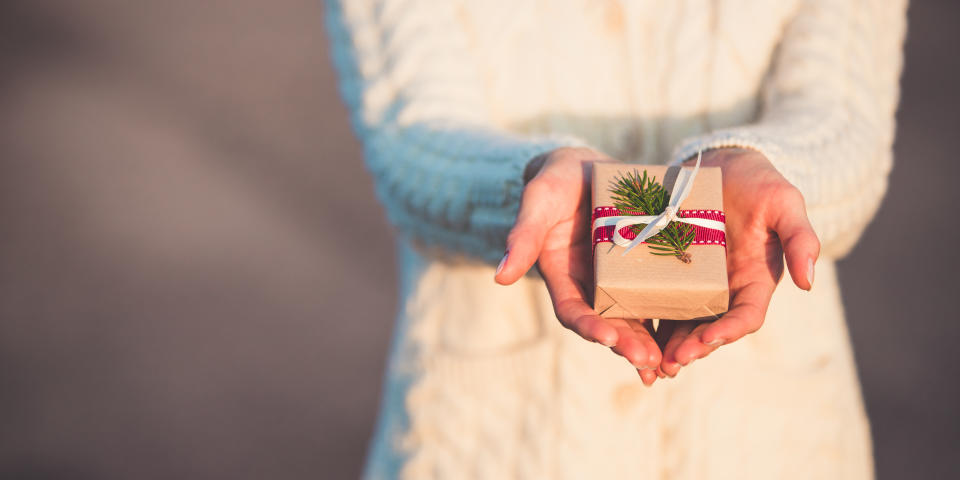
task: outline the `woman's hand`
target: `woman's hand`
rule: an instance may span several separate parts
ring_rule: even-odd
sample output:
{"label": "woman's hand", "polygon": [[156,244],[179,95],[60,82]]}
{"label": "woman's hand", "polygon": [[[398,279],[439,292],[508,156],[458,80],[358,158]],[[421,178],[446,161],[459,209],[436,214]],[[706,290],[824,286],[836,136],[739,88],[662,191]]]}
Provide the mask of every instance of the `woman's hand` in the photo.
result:
{"label": "woman's hand", "polygon": [[650,321],[601,318],[588,303],[586,293],[593,284],[591,240],[589,236],[591,163],[616,161],[603,154],[586,148],[561,148],[532,160],[525,175],[526,183],[516,221],[507,239],[507,249],[495,276],[496,282],[505,285],[515,282],[536,263],[550,293],[556,315],[563,325],[588,340],[606,345],[637,368],[644,383],[650,385],[657,379],[656,371],[661,362],[661,352],[652,335],[653,331]]}
{"label": "woman's hand", "polygon": [[656,335],[663,349],[663,357],[658,374],[674,377],[682,367],[709,354],[722,345],[730,343],[759,329],[763,322],[769,301],[783,273],[784,256],[794,283],[801,289],[810,290],[814,276],[814,267],[821,245],[807,218],[804,200],[800,192],[783,177],[762,153],[744,149],[717,149],[703,153],[702,166],[721,166],[723,175],[723,201],[726,214],[727,262],[731,299],[729,311],[718,320],[706,322],[676,321],[661,321]]}

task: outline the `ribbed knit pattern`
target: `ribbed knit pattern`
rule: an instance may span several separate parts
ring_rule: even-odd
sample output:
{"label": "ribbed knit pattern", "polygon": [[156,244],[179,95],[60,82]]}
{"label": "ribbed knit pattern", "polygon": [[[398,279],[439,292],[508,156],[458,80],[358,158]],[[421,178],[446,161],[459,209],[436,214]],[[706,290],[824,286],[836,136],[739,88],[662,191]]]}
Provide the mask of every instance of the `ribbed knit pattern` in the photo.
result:
{"label": "ribbed knit pattern", "polygon": [[[879,206],[889,175],[905,21],[906,0],[680,0],[664,2],[641,0],[329,0],[325,17],[341,88],[381,202],[400,233],[401,307],[384,384],[384,397],[365,472],[365,478],[825,478],[868,478],[872,475],[869,438],[832,261],[850,251]],[[813,293],[780,285],[762,330],[681,371],[680,376],[645,390],[628,364],[603,347],[583,341],[557,324],[542,280],[532,274],[511,287],[496,287],[491,278],[518,207],[524,166],[531,157],[564,145],[588,145],[625,161],[652,164],[684,161],[702,148],[741,147],[760,150],[804,194],[811,220],[824,246]]]}
{"label": "ribbed knit pattern", "polygon": [[794,20],[789,24],[765,89],[764,107],[760,119],[749,125],[721,129],[685,142],[677,148],[673,160],[677,162],[695,155],[698,149],[738,146],[760,150],[804,194],[812,222],[825,247],[825,255],[838,257],[848,252],[878,208],[891,169],[894,120],[902,58],[899,51],[904,33],[904,2],[884,0],[847,1],[813,0],[801,4]]}

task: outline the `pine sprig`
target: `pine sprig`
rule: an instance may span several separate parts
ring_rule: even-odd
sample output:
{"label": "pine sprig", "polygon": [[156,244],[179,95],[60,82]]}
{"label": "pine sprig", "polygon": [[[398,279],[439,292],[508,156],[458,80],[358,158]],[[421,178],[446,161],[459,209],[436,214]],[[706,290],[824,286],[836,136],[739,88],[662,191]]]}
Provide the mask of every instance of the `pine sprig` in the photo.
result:
{"label": "pine sprig", "polygon": [[646,242],[654,255],[669,256],[674,256],[685,263],[689,263],[693,260],[690,255],[686,250],[691,245],[695,235],[695,232],[692,225],[674,221],[669,224],[656,235],[647,239]]}
{"label": "pine sprig", "polygon": [[618,177],[611,181],[612,185],[610,189],[615,207],[621,210],[638,210],[648,215],[654,215],[663,212],[669,201],[669,194],[663,186],[656,181],[656,176],[649,177],[644,169],[642,176],[635,171],[629,172],[624,176]]}
{"label": "pine sprig", "polygon": [[[610,188],[612,199],[615,207],[623,212],[632,211],[636,214],[655,215],[661,214],[669,203],[670,196],[666,189],[657,181],[655,176],[648,176],[645,170],[640,174],[635,170],[612,180]],[[662,256],[673,256],[685,263],[690,263],[692,259],[687,250],[694,238],[695,232],[691,225],[680,222],[672,221],[656,235],[646,239],[652,254]],[[639,224],[631,226],[633,233],[640,233],[647,224]]]}

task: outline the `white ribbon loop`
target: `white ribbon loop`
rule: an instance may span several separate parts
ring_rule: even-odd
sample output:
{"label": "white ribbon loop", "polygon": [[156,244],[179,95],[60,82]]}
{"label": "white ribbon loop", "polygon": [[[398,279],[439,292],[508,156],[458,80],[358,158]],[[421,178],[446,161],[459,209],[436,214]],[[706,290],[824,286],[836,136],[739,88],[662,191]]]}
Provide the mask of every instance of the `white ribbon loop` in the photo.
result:
{"label": "white ribbon loop", "polygon": [[[702,152],[698,152],[697,162],[692,169],[682,167],[672,189],[669,203],[659,215],[624,216],[617,216],[597,218],[593,225],[594,229],[604,226],[614,225],[613,241],[617,246],[626,247],[622,255],[624,255],[636,246],[658,233],[673,221],[681,222],[719,231],[725,231],[724,223],[716,220],[696,218],[681,218],[677,216],[680,205],[689,195],[701,162]],[[621,229],[638,224],[647,224],[631,241],[620,234]]]}

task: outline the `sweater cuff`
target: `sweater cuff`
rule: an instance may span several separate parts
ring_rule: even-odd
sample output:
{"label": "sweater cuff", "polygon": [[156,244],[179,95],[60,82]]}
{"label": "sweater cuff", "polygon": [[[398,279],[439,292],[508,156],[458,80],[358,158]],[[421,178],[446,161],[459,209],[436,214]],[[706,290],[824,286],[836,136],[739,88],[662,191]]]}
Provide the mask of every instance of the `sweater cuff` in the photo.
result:
{"label": "sweater cuff", "polygon": [[766,157],[777,170],[792,184],[803,192],[806,199],[817,192],[809,192],[810,186],[804,181],[805,175],[803,165],[795,161],[792,156],[787,154],[779,143],[770,140],[769,135],[760,135],[754,128],[746,127],[742,128],[726,129],[699,136],[690,137],[682,141],[673,151],[669,165],[679,165],[697,155],[698,151],[706,152],[713,149],[732,148],[739,148],[757,151]]}
{"label": "sweater cuff", "polygon": [[533,160],[556,149],[566,147],[587,147],[587,143],[578,137],[562,134],[549,134],[523,140],[514,151],[514,158],[520,161],[513,161],[508,163],[509,177],[506,199],[508,205],[518,206],[519,200],[526,182],[525,175],[528,167]]}

